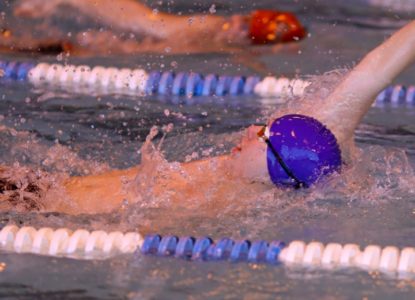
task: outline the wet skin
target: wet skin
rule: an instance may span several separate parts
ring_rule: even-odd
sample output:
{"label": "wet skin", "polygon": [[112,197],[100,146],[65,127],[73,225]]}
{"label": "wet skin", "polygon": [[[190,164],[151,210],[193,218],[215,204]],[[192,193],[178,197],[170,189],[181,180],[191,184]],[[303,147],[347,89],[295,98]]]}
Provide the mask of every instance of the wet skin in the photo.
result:
{"label": "wet skin", "polygon": [[[387,86],[394,78],[415,60],[415,22],[411,22],[378,47],[369,53],[340,83],[327,100],[321,109],[307,113],[327,126],[335,135],[344,153],[346,143],[353,137],[354,130],[370,107],[377,93]],[[259,128],[254,126],[247,129],[239,147],[229,155],[181,164],[181,170],[185,175],[175,173],[163,181],[157,182],[153,191],[155,195],[161,195],[169,191],[181,196],[185,194],[190,195],[218,183],[200,179],[218,177],[218,173],[226,184],[220,186],[220,196],[224,197],[236,187],[232,183],[236,178],[245,180],[246,184],[257,183],[258,189],[262,185],[269,185],[270,181],[267,176],[266,159],[266,145],[259,141],[256,135]],[[139,195],[140,191],[132,185],[127,188],[123,185],[124,181],[134,182],[134,178],[139,176],[143,170],[139,167],[123,170],[116,170],[98,175],[72,178],[64,183],[69,198],[76,202],[80,210],[91,213],[106,211],[119,207],[125,198],[140,199]],[[198,185],[189,185],[186,176],[190,176]],[[342,119],[347,122],[338,122]],[[146,167],[152,164],[146,163]]]}

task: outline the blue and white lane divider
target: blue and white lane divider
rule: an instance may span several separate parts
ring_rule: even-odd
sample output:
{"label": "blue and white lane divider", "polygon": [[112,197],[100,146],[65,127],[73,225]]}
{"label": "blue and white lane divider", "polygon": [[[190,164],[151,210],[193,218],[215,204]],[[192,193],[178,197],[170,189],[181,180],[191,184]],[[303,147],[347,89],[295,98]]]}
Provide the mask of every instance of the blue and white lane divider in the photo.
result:
{"label": "blue and white lane divider", "polygon": [[187,236],[181,237],[172,236],[148,235],[144,238],[137,232],[124,233],[117,231],[108,233],[104,231],[96,231],[90,232],[84,229],[72,230],[65,228],[56,229],[46,228],[37,229],[27,226],[20,228],[14,225],[8,225],[0,230],[0,250],[9,252],[22,253],[33,253],[42,255],[70,257],[80,259],[102,259],[121,254],[134,253],[164,257],[174,257],[194,261],[219,261],[261,263],[274,265],[278,264],[330,269],[360,268],[370,271],[381,271],[387,273],[394,273],[405,274],[415,276],[415,247],[406,247],[401,250],[393,246],[382,247],[375,245],[369,245],[362,250],[357,244],[349,244],[343,245],[336,243],[323,244],[319,242],[306,243],[301,241],[294,241],[288,244],[278,240],[270,242],[262,240],[252,242],[247,240],[233,240],[229,238],[224,238],[214,241],[208,237],[202,237],[196,238]]}
{"label": "blue and white lane divider", "polygon": [[263,240],[253,242],[246,240],[235,241],[228,238],[222,238],[215,243],[208,237],[203,237],[196,239],[192,237],[184,237],[147,235],[140,250],[144,254],[150,254],[158,256],[172,256],[193,260],[242,262],[276,264],[282,263],[286,265],[301,265],[306,267],[341,268],[357,267],[369,270],[375,270],[387,272],[415,273],[415,248],[405,248],[401,251],[393,246],[382,248],[376,245],[369,245],[362,251],[358,245],[352,244],[343,245],[335,243],[324,245],[319,242],[312,242],[307,244],[301,241],[293,241],[287,245],[283,242],[277,240],[269,243]]}
{"label": "blue and white lane divider", "polygon": [[46,227],[36,230],[34,227],[26,226],[20,228],[14,225],[6,225],[0,232],[0,250],[18,253],[30,253],[53,256],[62,256],[83,259],[100,259],[110,257],[119,254],[132,253],[142,246],[143,240],[142,236],[138,233],[134,232],[124,233],[117,231],[107,233],[101,230],[92,232],[82,229],[75,230],[73,231],[67,228],[54,229]]}
{"label": "blue and white lane divider", "polygon": [[[310,84],[308,80],[268,77],[262,79],[257,76],[220,76],[213,74],[203,75],[196,73],[188,73],[184,72],[176,73],[169,71],[162,72],[154,71],[149,73],[142,69],[117,68],[97,66],[92,68],[84,65],[67,65],[42,63],[36,64],[24,62],[22,63],[13,61],[7,62],[0,61],[0,68],[3,80],[11,80],[28,81],[36,86],[43,85],[59,86],[75,90],[92,90],[108,91],[119,94],[150,95],[156,94],[170,96],[223,96],[227,95],[234,96],[255,94],[262,97],[302,96],[305,90]],[[415,105],[415,86],[394,85],[387,88],[377,96],[376,104],[386,104],[384,103]]]}

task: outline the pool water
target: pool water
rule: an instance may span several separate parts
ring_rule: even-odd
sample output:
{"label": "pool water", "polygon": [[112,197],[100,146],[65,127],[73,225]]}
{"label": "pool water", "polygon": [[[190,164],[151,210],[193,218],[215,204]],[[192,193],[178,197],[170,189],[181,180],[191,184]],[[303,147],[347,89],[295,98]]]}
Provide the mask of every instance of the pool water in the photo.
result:
{"label": "pool water", "polygon": [[[206,199],[194,203],[185,198],[188,208],[157,199],[131,206],[117,213],[73,216],[56,213],[21,213],[14,211],[0,212],[0,224],[13,223],[22,225],[114,230],[137,230],[148,233],[238,238],[295,240],[348,243],[405,246],[414,246],[415,224],[415,178],[412,169],[415,165],[415,107],[385,105],[372,108],[356,132],[356,159],[340,179],[336,179],[323,189],[301,192],[265,191],[249,198],[241,197],[241,201],[224,199],[222,205],[216,207]],[[21,165],[74,175],[95,173],[110,168],[126,168],[140,162],[140,148],[152,127],[173,124],[173,130],[167,133],[161,150],[169,161],[183,161],[226,153],[238,142],[241,130],[253,123],[260,123],[281,106],[282,99],[261,99],[254,97],[218,97],[189,99],[152,96],[142,97],[73,93],[67,91],[35,88],[22,83],[2,83],[0,93],[0,142],[1,163],[9,165],[17,162]],[[101,261],[79,261],[70,259],[0,253],[0,297],[23,299],[43,298],[52,299],[216,299],[267,299],[271,298],[308,299],[390,298],[413,299],[415,294],[415,279],[355,269],[334,271],[255,264],[233,264],[226,262],[191,262],[174,259],[127,255]],[[405,20],[405,13],[396,13],[401,19],[390,18],[388,10],[369,8],[366,1],[355,1],[368,13],[365,17],[339,2],[329,6],[323,1],[318,12],[303,8],[314,3],[308,0],[305,5],[283,3],[284,7],[297,11],[308,24],[312,35],[301,43],[268,49],[254,48],[255,60],[251,53],[153,54],[115,55],[108,57],[65,58],[69,63],[78,64],[139,67],[164,70],[210,72],[233,74],[320,75],[332,70],[352,66],[370,49],[379,43]],[[411,67],[397,79],[396,83],[413,84],[415,67]],[[217,9],[222,13],[247,9],[235,1]],[[187,11],[189,4],[181,1],[164,8]],[[49,62],[61,61],[61,57],[49,56],[34,59]],[[2,55],[0,59],[22,59],[22,55]],[[324,75],[329,86],[335,75]],[[153,142],[160,142],[162,129]],[[266,0],[257,5],[271,6]]]}

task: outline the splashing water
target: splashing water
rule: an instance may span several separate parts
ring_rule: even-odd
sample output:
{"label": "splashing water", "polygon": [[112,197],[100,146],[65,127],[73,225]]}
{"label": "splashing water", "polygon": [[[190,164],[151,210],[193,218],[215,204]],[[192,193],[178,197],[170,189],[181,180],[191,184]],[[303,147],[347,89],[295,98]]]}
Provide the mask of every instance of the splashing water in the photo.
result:
{"label": "splashing water", "polygon": [[[273,100],[248,113],[250,99],[241,105],[243,113],[221,113],[219,121],[214,121],[216,110],[222,110],[222,106],[202,106],[202,111],[209,111],[209,122],[193,122],[200,110],[186,106],[174,106],[144,99],[96,99],[94,95],[64,99],[62,95],[44,94],[42,105],[22,104],[18,97],[2,96],[2,105],[12,104],[2,110],[1,123],[18,129],[3,128],[0,132],[1,165],[0,182],[14,182],[14,188],[9,190],[20,201],[9,204],[0,199],[0,222],[54,228],[67,227],[71,229],[138,231],[148,233],[220,237],[229,236],[235,239],[319,240],[329,242],[410,246],[414,233],[414,176],[410,161],[414,162],[414,155],[407,156],[415,142],[414,130],[400,131],[400,125],[411,126],[411,112],[398,109],[372,109],[364,125],[365,133],[357,132],[357,146],[351,141],[341,147],[349,152],[343,170],[313,188],[302,191],[279,190],[271,186],[248,182],[228,175],[213,156],[222,154],[238,143],[242,135],[233,131],[249,124],[289,112],[307,113],[316,111],[348,70],[337,70],[321,76],[308,78],[313,82],[303,99],[288,97],[279,102],[290,100],[283,108]],[[190,263],[166,259],[161,261],[137,255],[123,256],[104,262],[95,261],[90,264],[62,259],[52,260],[34,256],[4,254],[0,266],[6,285],[2,290],[23,295],[52,293],[87,297],[81,289],[98,291],[100,297],[107,293],[109,298],[126,293],[126,297],[149,298],[169,297],[172,292],[183,296],[192,290],[199,297],[268,298],[275,294],[314,298],[343,294],[348,296],[389,295],[413,294],[413,281],[385,278],[377,273],[339,272],[284,268],[276,266]],[[328,26],[314,23],[312,37],[301,45],[302,54],[293,56],[289,47],[272,57],[259,56],[269,69],[290,75],[297,66],[299,73],[308,73],[348,63],[383,39],[384,32],[351,27],[346,32],[330,22]],[[73,204],[62,189],[62,181],[73,175],[99,174],[113,167],[126,167],[138,162],[140,147],[142,152],[140,172],[123,182],[126,191],[132,191],[131,196],[109,213],[71,215],[54,211],[56,206]],[[94,56],[113,46],[112,53],[158,50],[166,56],[181,49],[187,53],[188,47],[175,47],[169,42],[157,45],[157,41],[119,35],[114,40],[114,30],[103,26],[90,29],[91,21],[81,19],[80,29],[71,27],[69,33],[44,17],[34,30],[61,36],[90,49]],[[202,68],[206,72],[226,72],[250,73],[245,61],[233,70],[222,63],[228,58],[196,56],[174,57],[171,65],[182,70]],[[190,161],[202,158],[210,159],[203,170],[189,171],[181,161]],[[167,133],[160,127],[176,118],[173,112],[182,114],[183,118],[175,123],[175,132]],[[150,69],[160,69],[160,64],[150,62],[159,58],[144,56],[142,65]],[[362,13],[362,5],[358,5],[363,21],[382,26],[378,16],[370,20],[370,14]],[[145,145],[141,144],[153,123],[159,126],[157,137],[150,133]],[[53,281],[39,283],[39,274],[54,273]],[[128,65],[136,63],[136,59],[116,57],[118,63]],[[318,9],[332,18],[344,20],[344,15]],[[26,45],[31,43],[27,36],[14,36]],[[48,112],[50,116],[28,112],[33,108]],[[16,125],[13,119],[27,119],[26,126]],[[389,22],[394,28],[403,21],[394,17]],[[340,35],[344,37],[336,49],[332,43]],[[98,122],[93,119],[101,112],[106,118]],[[128,102],[133,102],[141,111],[136,113]],[[156,112],[168,108],[171,114],[166,115]],[[55,133],[55,129],[62,129],[65,138]],[[354,10],[357,6],[336,3]],[[204,59],[210,68],[199,67]],[[323,27],[325,34],[318,40],[318,34]],[[84,129],[93,122],[97,129]],[[102,62],[98,57],[85,63]],[[71,64],[72,56],[62,58]],[[372,121],[382,124],[372,128]],[[314,13],[306,9],[307,18]],[[32,122],[40,116],[43,122]],[[162,64],[170,66],[161,56]],[[80,15],[74,8],[71,14]],[[252,53],[245,60],[253,60]],[[328,47],[335,53],[324,51]],[[383,127],[393,127],[390,132]],[[74,285],[81,288],[72,291]],[[126,111],[126,116],[117,113]]]}
{"label": "splashing water", "polygon": [[[255,182],[250,182],[229,174],[221,161],[221,157],[209,157],[198,167],[189,167],[187,163],[170,162],[165,158],[164,151],[175,152],[181,148],[183,136],[169,137],[173,126],[162,127],[163,135],[158,144],[154,144],[154,138],[160,134],[156,127],[152,128],[141,148],[141,162],[139,170],[132,180],[124,180],[123,185],[128,196],[113,212],[94,216],[88,222],[83,216],[75,217],[60,214],[53,222],[69,227],[84,226],[92,228],[101,228],[123,230],[139,229],[144,231],[177,232],[186,228],[192,233],[231,232],[235,236],[247,234],[253,236],[272,226],[290,226],[297,221],[321,215],[326,217],[347,207],[368,207],[377,206],[381,203],[388,205],[413,196],[415,179],[412,169],[404,150],[385,148],[381,146],[372,145],[359,148],[352,143],[347,144],[349,155],[341,174],[336,174],[308,190],[300,191],[280,190],[268,184]],[[31,182],[40,187],[53,183],[47,190],[47,194],[36,198],[39,204],[35,209],[41,212],[53,211],[58,207],[70,207],[72,201],[63,195],[61,183],[71,174],[96,174],[108,169],[108,166],[80,159],[75,153],[60,145],[47,146],[39,144],[30,134],[13,131],[14,138],[10,146],[12,150],[7,162],[20,161],[20,165],[16,164],[12,166],[13,172],[3,172],[5,178],[23,178],[21,173],[27,174],[27,166],[45,169],[53,173],[37,172],[37,176],[29,176]],[[342,71],[334,71],[322,76],[310,78],[314,83],[308,87],[305,99],[291,99],[276,113],[270,113],[275,117],[290,112],[304,113],[323,102],[346,72]],[[216,134],[213,140],[214,146],[209,152],[215,153],[219,147],[230,140],[235,145],[242,135],[238,134]],[[31,224],[51,222],[44,219],[44,213],[39,214],[21,215],[16,219],[26,219]],[[7,206],[8,215],[21,211],[33,211],[33,206]],[[206,138],[201,134],[191,135],[192,143],[196,144]],[[8,129],[4,129],[8,134],[6,140],[12,135]],[[71,211],[76,211],[77,207],[72,204]],[[169,138],[169,143],[165,143],[166,138]]]}

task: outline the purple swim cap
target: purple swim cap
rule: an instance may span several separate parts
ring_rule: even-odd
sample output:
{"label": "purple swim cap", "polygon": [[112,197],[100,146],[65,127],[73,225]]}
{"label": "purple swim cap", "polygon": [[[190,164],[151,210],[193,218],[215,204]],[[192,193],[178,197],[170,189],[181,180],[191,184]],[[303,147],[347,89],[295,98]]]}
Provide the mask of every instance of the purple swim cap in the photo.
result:
{"label": "purple swim cap", "polygon": [[291,114],[276,119],[272,124],[269,131],[269,137],[266,141],[268,145],[267,152],[267,163],[268,169],[272,182],[279,187],[292,187],[297,188],[304,187],[308,187],[324,176],[340,170],[342,162],[341,159],[341,152],[336,139],[332,132],[317,120],[307,116],[296,114]]}

